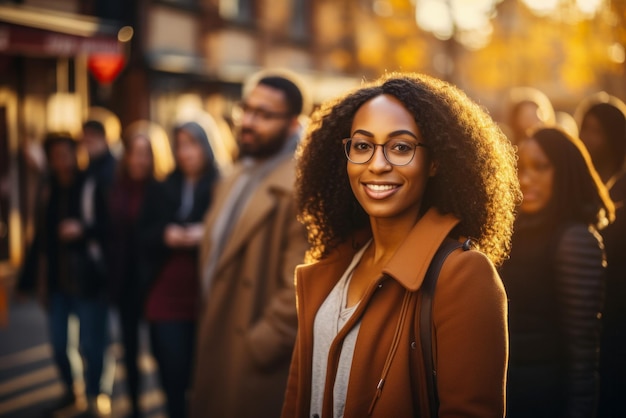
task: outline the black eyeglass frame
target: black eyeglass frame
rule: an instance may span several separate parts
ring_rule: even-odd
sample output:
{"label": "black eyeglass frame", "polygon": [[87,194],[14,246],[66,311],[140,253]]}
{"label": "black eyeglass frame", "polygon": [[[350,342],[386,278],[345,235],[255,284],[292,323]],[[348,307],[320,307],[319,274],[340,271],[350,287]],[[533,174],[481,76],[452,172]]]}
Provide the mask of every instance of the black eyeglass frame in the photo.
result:
{"label": "black eyeglass frame", "polygon": [[286,112],[277,112],[268,110],[263,108],[255,107],[251,106],[245,102],[239,102],[234,106],[233,110],[237,115],[234,119],[240,119],[246,114],[250,114],[253,119],[260,119],[266,121],[280,119],[287,119],[293,117],[292,113]]}
{"label": "black eyeglass frame", "polygon": [[357,162],[351,159],[349,155],[349,145],[354,138],[350,137],[348,138],[344,138],[342,141],[344,153],[349,162],[360,165],[369,163],[375,154],[376,152],[376,147],[380,146],[383,150],[383,154],[386,160],[390,165],[395,166],[405,166],[411,163],[415,156],[417,148],[422,147],[427,149],[429,148],[427,144],[420,142],[410,142],[416,146],[413,149],[413,153],[409,161],[403,164],[396,164],[391,161],[390,160],[387,154],[387,150],[386,145],[395,140],[392,139],[382,144],[378,144],[368,141],[366,141],[374,147],[372,152],[369,158],[365,161],[361,162]]}

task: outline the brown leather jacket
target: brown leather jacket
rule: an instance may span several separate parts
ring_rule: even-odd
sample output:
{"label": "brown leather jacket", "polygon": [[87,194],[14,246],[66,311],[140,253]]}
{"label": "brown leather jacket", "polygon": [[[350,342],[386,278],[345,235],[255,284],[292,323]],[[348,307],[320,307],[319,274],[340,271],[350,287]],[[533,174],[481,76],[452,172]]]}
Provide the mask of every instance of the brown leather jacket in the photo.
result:
{"label": "brown leather jacket", "polygon": [[[329,353],[327,382],[324,392],[323,417],[332,417],[332,388],[341,347],[341,340],[357,321],[362,321],[354,353],[345,406],[345,418],[380,417],[428,417],[427,396],[421,357],[417,315],[419,311],[420,289],[427,268],[438,247],[458,221],[452,215],[442,215],[431,208],[414,227],[405,241],[382,272],[379,280],[371,284],[352,317],[338,336]],[[508,348],[506,295],[500,279],[491,262],[480,252],[457,249],[448,258],[441,271],[433,303],[433,340],[440,404],[439,417],[503,417],[505,409],[505,390]],[[309,417],[310,402],[313,325],[316,312],[350,262],[354,253],[366,240],[360,240],[357,246],[350,242],[340,247],[330,256],[314,264],[298,267],[296,275],[299,327],[282,414],[282,418]],[[405,322],[398,322],[406,294],[408,311]],[[392,349],[394,339],[399,343]]]}

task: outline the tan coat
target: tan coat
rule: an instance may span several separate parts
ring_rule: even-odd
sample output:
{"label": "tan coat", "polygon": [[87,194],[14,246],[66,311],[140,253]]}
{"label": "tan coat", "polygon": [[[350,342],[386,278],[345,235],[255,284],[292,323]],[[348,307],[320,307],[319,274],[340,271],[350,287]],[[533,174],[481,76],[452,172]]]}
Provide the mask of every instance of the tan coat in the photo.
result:
{"label": "tan coat", "polygon": [[[357,320],[362,320],[356,343],[346,398],[345,418],[379,417],[383,418],[428,417],[425,385],[419,337],[414,320],[419,310],[419,290],[427,268],[439,245],[458,221],[451,215],[443,216],[431,209],[417,224],[383,271],[382,279],[370,285],[357,309],[330,349],[322,418],[332,417],[332,385],[341,348],[340,342]],[[493,266],[481,252],[456,250],[448,258],[441,271],[433,302],[434,339],[440,403],[439,417],[503,417],[505,409],[505,380],[508,351],[506,297],[502,283]],[[349,264],[357,248],[366,242],[362,238],[357,245],[344,245],[327,258],[315,264],[299,267],[296,276],[299,328],[282,418],[303,418],[309,415],[310,404],[313,322],[318,309]],[[407,289],[409,293],[407,320],[399,326],[399,314]],[[376,393],[387,360],[390,366],[381,391]],[[396,353],[390,358],[393,337],[399,337]]]}
{"label": "tan coat", "polygon": [[[293,198],[293,185],[295,177],[295,165],[292,158],[283,162],[259,184],[235,227],[218,262],[212,285],[204,302],[199,322],[196,358],[190,408],[192,418],[217,417],[227,418],[266,417],[279,417],[284,395],[289,365],[297,329],[295,302],[294,275],[295,267],[303,262],[305,252],[308,248],[305,228],[297,222]],[[205,222],[208,232],[215,221],[237,175],[235,174],[218,185],[214,202]],[[207,260],[210,244],[206,241],[201,248],[201,270]]]}

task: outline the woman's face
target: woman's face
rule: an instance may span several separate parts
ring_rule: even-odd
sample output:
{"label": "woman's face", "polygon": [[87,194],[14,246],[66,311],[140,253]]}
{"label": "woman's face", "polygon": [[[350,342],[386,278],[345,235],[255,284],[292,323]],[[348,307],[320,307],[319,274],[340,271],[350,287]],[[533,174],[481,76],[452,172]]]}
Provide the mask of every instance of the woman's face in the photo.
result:
{"label": "woman's face", "polygon": [[519,106],[514,123],[516,125],[514,128],[523,135],[527,131],[541,123],[542,121],[539,115],[539,108],[537,104],[532,102],[526,101],[528,102],[522,102]]}
{"label": "woman's face", "polygon": [[[357,164],[347,161],[347,171],[353,193],[367,214],[372,218],[383,218],[406,219],[413,223],[417,221],[424,191],[429,177],[435,174],[435,165],[429,161],[427,148],[419,146],[415,147],[415,154],[411,162],[403,166],[392,165],[385,157],[382,146],[375,146],[372,158],[367,163]],[[363,104],[354,116],[351,129],[351,137],[355,140],[363,140],[376,145],[382,145],[391,140],[414,146],[425,142],[412,115],[399,100],[389,95],[380,95]]]}
{"label": "woman's face", "polygon": [[588,114],[584,117],[579,135],[580,138],[589,152],[593,162],[597,165],[602,165],[605,161],[609,161],[612,159],[611,152],[607,144],[606,136],[600,121],[594,114]]}
{"label": "woman's face", "polygon": [[518,149],[518,176],[523,196],[523,200],[520,209],[522,213],[532,214],[538,212],[547,206],[553,194],[554,168],[546,155],[537,143],[535,139],[531,138],[521,142]]}
{"label": "woman's face", "polygon": [[126,155],[126,160],[128,176],[131,180],[140,181],[146,180],[151,176],[153,168],[153,157],[150,144],[149,139],[143,136],[135,136],[130,142]]}
{"label": "woman's face", "polygon": [[197,177],[201,175],[205,168],[205,155],[202,147],[186,130],[179,130],[175,139],[175,153],[178,166],[182,172],[187,177]]}

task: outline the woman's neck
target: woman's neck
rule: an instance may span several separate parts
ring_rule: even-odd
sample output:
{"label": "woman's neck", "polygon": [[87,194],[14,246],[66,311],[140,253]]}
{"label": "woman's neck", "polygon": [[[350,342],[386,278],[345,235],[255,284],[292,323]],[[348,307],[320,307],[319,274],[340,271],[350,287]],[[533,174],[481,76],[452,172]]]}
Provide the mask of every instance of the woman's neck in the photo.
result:
{"label": "woman's neck", "polygon": [[393,255],[401,245],[410,231],[420,218],[418,216],[414,219],[398,220],[397,218],[391,219],[387,219],[373,218],[370,220],[372,232],[373,242],[368,250],[372,251],[372,259],[375,264],[386,263]]}

